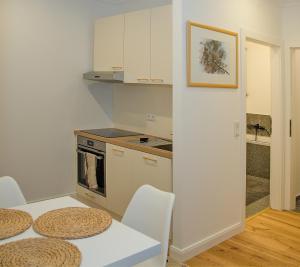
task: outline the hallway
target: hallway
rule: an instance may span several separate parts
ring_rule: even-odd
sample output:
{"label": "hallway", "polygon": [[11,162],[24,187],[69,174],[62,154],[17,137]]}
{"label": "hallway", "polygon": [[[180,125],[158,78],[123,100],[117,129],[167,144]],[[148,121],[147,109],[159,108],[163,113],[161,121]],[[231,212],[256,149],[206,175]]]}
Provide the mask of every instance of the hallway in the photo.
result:
{"label": "hallway", "polygon": [[296,266],[300,266],[300,215],[292,212],[282,212],[268,209],[258,215],[248,219],[245,231],[242,233],[201,254],[186,263],[191,267],[211,267],[220,266],[224,267],[245,266],[257,266],[261,267],[268,266],[277,267]]}

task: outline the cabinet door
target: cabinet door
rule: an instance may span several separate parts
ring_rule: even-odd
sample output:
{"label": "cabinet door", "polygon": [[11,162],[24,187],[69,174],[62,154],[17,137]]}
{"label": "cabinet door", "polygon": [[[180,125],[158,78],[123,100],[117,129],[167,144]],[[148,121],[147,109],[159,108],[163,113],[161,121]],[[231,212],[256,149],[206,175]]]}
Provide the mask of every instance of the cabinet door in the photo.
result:
{"label": "cabinet door", "polygon": [[96,21],[95,28],[94,53],[94,71],[114,71],[123,70],[123,65],[124,45],[123,47],[124,39],[124,15],[115,16],[102,18]]}
{"label": "cabinet door", "polygon": [[131,150],[121,147],[113,145],[107,144],[106,149],[106,175],[107,197],[107,201],[108,209],[121,216],[123,215],[130,201],[133,194],[134,186],[132,180],[132,174],[130,166],[131,158]]}
{"label": "cabinet door", "polygon": [[134,194],[141,185],[149,184],[161,190],[172,192],[172,164],[170,159],[160,157],[121,147],[115,145],[107,144],[106,147],[106,176],[107,208],[118,215],[123,216]]}
{"label": "cabinet door", "polygon": [[150,20],[151,10],[149,9],[144,10],[125,14],[125,28],[124,51],[124,79],[126,83],[146,83],[146,84],[150,82],[150,32],[151,24],[150,26],[151,18]]}
{"label": "cabinet door", "polygon": [[151,9],[151,84],[172,84],[172,8],[171,4],[166,6],[159,7]]}
{"label": "cabinet door", "polygon": [[134,163],[134,169],[133,167],[134,174],[133,176],[136,181],[135,184],[137,188],[145,184],[151,185],[161,190],[165,191],[172,192],[172,163],[170,159],[165,158],[137,151],[132,151],[133,154],[132,159],[132,163]]}

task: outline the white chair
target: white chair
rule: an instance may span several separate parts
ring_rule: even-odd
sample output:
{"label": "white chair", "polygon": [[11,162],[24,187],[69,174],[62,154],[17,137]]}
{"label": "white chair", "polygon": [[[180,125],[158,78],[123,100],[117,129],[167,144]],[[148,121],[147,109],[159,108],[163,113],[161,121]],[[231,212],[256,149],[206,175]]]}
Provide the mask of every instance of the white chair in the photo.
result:
{"label": "white chair", "polygon": [[136,266],[166,267],[168,249],[170,228],[172,213],[175,197],[174,193],[163,192],[149,185],[144,185],[137,190],[127,208],[122,220],[122,223],[160,242],[162,249],[162,253],[158,256],[137,265]]}
{"label": "white chair", "polygon": [[20,189],[16,181],[12,178],[8,176],[4,176],[6,177],[0,177],[0,208],[9,208],[15,206],[22,205],[26,204],[26,201],[21,190]]}

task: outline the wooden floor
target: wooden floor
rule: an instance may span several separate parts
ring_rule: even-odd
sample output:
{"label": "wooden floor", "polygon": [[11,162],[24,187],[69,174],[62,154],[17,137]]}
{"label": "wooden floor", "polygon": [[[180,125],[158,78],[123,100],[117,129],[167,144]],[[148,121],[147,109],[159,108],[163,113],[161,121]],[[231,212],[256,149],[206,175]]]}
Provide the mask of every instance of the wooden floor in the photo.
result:
{"label": "wooden floor", "polygon": [[280,212],[269,209],[255,217],[248,220],[246,228],[244,232],[201,254],[187,262],[187,265],[191,267],[207,267],[224,266],[228,267],[243,266],[275,267],[300,266],[300,214],[289,212]]}

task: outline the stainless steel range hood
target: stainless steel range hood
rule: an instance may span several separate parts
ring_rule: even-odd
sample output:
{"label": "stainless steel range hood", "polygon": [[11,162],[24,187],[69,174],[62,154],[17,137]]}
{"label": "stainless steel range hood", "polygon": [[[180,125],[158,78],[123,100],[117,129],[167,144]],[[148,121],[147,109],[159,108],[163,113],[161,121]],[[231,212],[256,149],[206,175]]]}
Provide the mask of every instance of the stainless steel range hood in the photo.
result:
{"label": "stainless steel range hood", "polygon": [[87,80],[100,81],[113,82],[117,82],[122,83],[124,80],[124,72],[122,71],[107,71],[95,72],[91,71],[93,72],[88,72],[83,74],[83,78]]}

